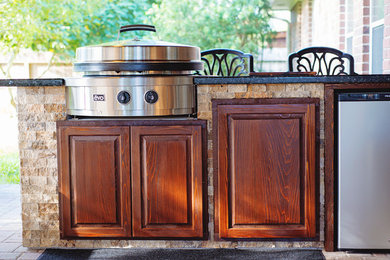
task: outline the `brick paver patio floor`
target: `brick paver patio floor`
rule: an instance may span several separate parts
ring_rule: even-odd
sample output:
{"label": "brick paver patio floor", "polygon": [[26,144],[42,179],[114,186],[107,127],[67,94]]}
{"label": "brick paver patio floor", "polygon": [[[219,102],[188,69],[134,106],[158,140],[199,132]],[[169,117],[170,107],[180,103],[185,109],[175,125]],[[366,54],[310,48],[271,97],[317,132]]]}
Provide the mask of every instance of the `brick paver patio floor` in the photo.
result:
{"label": "brick paver patio floor", "polygon": [[21,213],[20,190],[20,185],[16,184],[0,184],[0,260],[13,259],[20,259],[28,260],[37,259],[43,250],[34,250],[22,246],[22,228]]}

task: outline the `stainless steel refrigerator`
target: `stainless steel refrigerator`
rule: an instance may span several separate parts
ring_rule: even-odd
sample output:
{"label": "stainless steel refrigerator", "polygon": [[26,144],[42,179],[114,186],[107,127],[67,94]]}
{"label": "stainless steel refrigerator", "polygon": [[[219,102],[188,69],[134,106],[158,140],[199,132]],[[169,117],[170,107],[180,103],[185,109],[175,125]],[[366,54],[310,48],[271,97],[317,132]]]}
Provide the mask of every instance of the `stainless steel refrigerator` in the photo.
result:
{"label": "stainless steel refrigerator", "polygon": [[390,93],[338,93],[338,181],[338,231],[337,244],[339,249],[390,249]]}

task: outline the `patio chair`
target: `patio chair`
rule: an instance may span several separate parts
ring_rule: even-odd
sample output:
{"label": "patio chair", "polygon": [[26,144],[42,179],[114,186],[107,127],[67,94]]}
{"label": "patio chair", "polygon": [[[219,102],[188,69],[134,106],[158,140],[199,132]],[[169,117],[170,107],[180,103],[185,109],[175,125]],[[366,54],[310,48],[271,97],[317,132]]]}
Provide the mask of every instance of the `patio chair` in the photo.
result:
{"label": "patio chair", "polygon": [[253,56],[250,54],[241,52],[241,51],[229,49],[210,49],[212,50],[201,51],[201,59],[204,63],[204,69],[203,74],[200,70],[199,74],[206,75],[231,76],[247,76],[251,72],[253,72]]}
{"label": "patio chair", "polygon": [[352,55],[344,53],[339,50],[333,48],[325,47],[310,47],[298,51],[298,52],[290,54],[288,58],[289,72],[315,72],[319,75],[358,75],[354,71],[354,59]]}

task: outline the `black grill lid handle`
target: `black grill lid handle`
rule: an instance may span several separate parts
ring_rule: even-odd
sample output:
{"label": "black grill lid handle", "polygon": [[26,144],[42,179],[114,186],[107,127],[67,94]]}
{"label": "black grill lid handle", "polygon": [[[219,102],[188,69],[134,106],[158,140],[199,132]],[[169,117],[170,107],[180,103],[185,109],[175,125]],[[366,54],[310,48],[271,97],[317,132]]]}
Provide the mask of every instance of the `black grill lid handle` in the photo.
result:
{"label": "black grill lid handle", "polygon": [[[155,26],[151,25],[141,24],[132,24],[134,25],[129,25],[121,26],[118,33],[117,40],[119,40],[120,35],[122,32],[131,31],[141,31],[139,30],[145,31],[149,31],[156,32]],[[135,40],[138,40],[136,37]]]}
{"label": "black grill lid handle", "polygon": [[134,25],[129,25],[121,26],[119,32],[120,33],[128,31],[139,31],[137,30],[151,31],[156,32],[155,26],[151,25],[139,24],[132,24]]}

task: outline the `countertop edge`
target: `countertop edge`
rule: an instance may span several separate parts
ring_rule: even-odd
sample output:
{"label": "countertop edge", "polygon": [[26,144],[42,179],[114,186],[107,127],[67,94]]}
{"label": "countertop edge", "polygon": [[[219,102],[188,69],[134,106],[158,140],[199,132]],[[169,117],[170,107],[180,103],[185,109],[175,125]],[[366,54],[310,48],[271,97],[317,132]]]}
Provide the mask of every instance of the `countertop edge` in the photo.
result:
{"label": "countertop edge", "polygon": [[[314,83],[320,83],[327,84],[336,83],[340,84],[345,83],[390,83],[390,74],[379,74],[375,75],[365,75],[343,76],[271,76],[273,77],[265,76],[254,76],[232,77],[201,76],[194,76],[194,84],[199,85],[208,85],[231,84],[279,84]],[[46,79],[0,79],[0,87],[40,87],[61,86],[65,86],[65,79],[61,78],[50,78]]]}
{"label": "countertop edge", "polygon": [[58,86],[64,86],[65,84],[65,80],[61,78],[48,78],[46,79],[0,79],[0,87],[39,87]]}
{"label": "countertop edge", "polygon": [[256,76],[234,77],[226,77],[200,76],[194,78],[194,83],[198,85],[204,85],[227,84],[273,84],[306,83],[322,83],[326,84],[331,83],[383,83],[390,82],[390,74],[380,74],[376,75],[366,75],[344,76],[278,76],[272,77]]}

